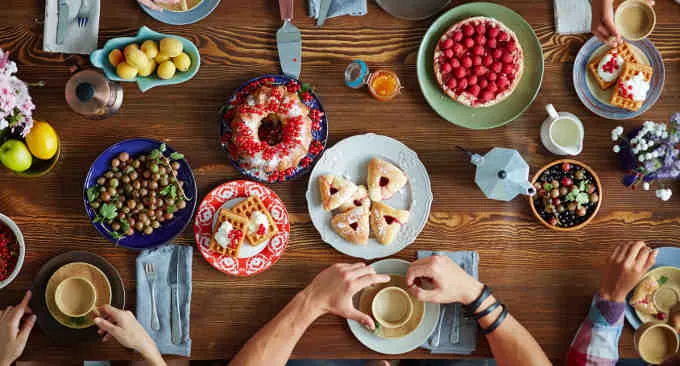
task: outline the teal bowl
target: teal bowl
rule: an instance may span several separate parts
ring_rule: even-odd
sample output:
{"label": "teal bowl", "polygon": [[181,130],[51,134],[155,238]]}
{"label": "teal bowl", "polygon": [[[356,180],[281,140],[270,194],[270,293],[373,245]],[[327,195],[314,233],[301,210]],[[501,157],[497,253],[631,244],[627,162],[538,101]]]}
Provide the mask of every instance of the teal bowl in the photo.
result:
{"label": "teal bowl", "polygon": [[[160,33],[152,30],[145,26],[142,26],[135,37],[120,37],[108,40],[102,49],[95,50],[90,56],[90,62],[96,67],[102,69],[108,79],[121,82],[136,82],[140,90],[144,92],[156,86],[180,84],[193,78],[198,71],[200,64],[200,54],[195,44],[187,39],[182,37]],[[191,67],[185,72],[178,71],[173,78],[166,80],[159,78],[154,73],[147,77],[138,77],[135,79],[124,79],[117,76],[115,67],[108,60],[108,55],[114,49],[119,49],[122,51],[128,44],[135,43],[140,44],[149,39],[157,41],[169,37],[175,38],[181,41],[183,45],[183,51],[188,54],[191,59]]]}

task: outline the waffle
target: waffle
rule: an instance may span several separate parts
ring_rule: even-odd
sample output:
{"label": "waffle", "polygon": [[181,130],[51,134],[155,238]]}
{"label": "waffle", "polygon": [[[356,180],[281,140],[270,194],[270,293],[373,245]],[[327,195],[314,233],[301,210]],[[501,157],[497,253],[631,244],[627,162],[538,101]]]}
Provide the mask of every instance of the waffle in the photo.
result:
{"label": "waffle", "polygon": [[623,83],[639,73],[643,73],[645,80],[650,83],[653,72],[653,68],[650,66],[633,63],[625,63],[623,69],[619,78],[617,86],[612,93],[610,101],[611,105],[633,111],[636,111],[640,109],[644,103],[644,101],[636,101],[630,98],[623,96],[621,92],[623,87]]}
{"label": "waffle", "polygon": [[235,257],[237,257],[245,236],[242,233],[237,241],[230,244],[225,248],[219,245],[215,239],[215,235],[218,231],[221,225],[227,220],[233,227],[233,230],[239,230],[243,233],[245,233],[248,227],[248,220],[246,217],[238,215],[226,209],[221,209],[218,214],[219,215],[212,234],[209,249],[220,254]]}
{"label": "waffle", "polygon": [[[250,220],[251,216],[254,212],[259,211],[266,215],[269,224],[265,233],[261,235],[257,234],[257,232],[251,232],[248,230],[246,237],[251,246],[256,246],[268,240],[278,233],[277,227],[270,213],[261,201],[259,197],[255,196],[250,196],[230,209],[231,211],[241,216],[245,216]],[[249,230],[249,225],[246,226]]]}
{"label": "waffle", "polygon": [[616,54],[622,57],[624,61],[623,67],[627,63],[639,63],[639,62],[627,43],[624,43],[616,48],[613,48],[609,50],[598,57],[592,60],[588,65],[588,69],[593,77],[597,82],[599,86],[602,90],[607,90],[612,86],[616,84],[618,77],[609,82],[605,81],[598,76],[597,68],[601,60],[608,54]]}

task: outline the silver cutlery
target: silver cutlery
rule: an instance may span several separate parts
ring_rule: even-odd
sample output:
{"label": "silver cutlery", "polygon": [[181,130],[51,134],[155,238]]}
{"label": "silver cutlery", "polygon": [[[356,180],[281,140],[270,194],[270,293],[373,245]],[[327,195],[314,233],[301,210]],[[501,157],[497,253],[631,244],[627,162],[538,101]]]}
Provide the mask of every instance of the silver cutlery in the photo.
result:
{"label": "silver cutlery", "polygon": [[155,264],[149,263],[145,263],[144,266],[145,274],[151,293],[152,311],[151,328],[156,331],[160,330],[160,323],[157,310],[157,306],[155,290],[156,274],[156,269]]}
{"label": "silver cutlery", "polygon": [[[185,289],[186,278],[186,274],[182,266],[185,264],[185,251],[183,247],[178,248],[179,252],[179,257],[177,270],[178,272],[178,294],[179,302],[178,300],[179,308],[180,319],[179,324],[181,328],[183,325],[181,318],[182,314],[185,314],[184,310],[186,305],[186,299],[187,297]],[[184,343],[184,339],[181,339],[181,343]]]}
{"label": "silver cutlery", "polygon": [[173,344],[181,344],[183,338],[181,324],[181,317],[179,309],[179,296],[178,292],[179,270],[180,265],[179,260],[178,248],[174,248],[171,258],[168,270],[168,284],[171,289],[171,340]]}
{"label": "silver cutlery", "polygon": [[66,0],[60,0],[58,4],[58,17],[57,21],[56,42],[58,44],[63,44],[64,39],[67,27],[69,23],[69,10],[70,12],[69,6]]}
{"label": "silver cutlery", "polygon": [[87,26],[89,20],[90,8],[89,0],[81,0],[81,5],[77,14],[77,22],[79,27],[84,28]]}
{"label": "silver cutlery", "polygon": [[332,0],[320,0],[319,13],[317,19],[316,25],[319,27],[323,26],[327,18],[329,10],[331,3]]}
{"label": "silver cutlery", "polygon": [[441,306],[441,310],[438,323],[437,331],[434,335],[430,340],[430,345],[435,348],[439,346],[441,337],[441,333],[444,323],[446,310],[446,306]]}
{"label": "silver cutlery", "polygon": [[278,53],[281,67],[284,74],[292,78],[299,78],[301,70],[301,33],[299,29],[292,24],[294,7],[293,0],[279,0],[279,4],[281,17],[284,22],[280,29],[277,32],[276,36]]}

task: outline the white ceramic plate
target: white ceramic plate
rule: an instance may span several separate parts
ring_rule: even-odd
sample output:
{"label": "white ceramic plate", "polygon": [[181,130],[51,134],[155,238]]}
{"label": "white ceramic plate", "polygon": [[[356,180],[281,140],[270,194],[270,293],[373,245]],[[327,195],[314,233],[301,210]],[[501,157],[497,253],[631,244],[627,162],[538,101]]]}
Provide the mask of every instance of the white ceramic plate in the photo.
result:
{"label": "white ceramic plate", "polygon": [[[392,339],[388,339],[377,336],[357,322],[353,320],[347,320],[350,329],[354,336],[366,347],[376,352],[384,354],[401,354],[409,352],[419,347],[425,343],[434,331],[438,322],[440,311],[440,304],[425,303],[424,315],[419,327],[411,333],[402,338]],[[378,274],[400,274],[405,276],[408,270],[409,262],[398,259],[385,259],[371,264]]]}
{"label": "white ceramic plate", "polygon": [[[415,152],[402,143],[392,138],[371,133],[347,138],[339,142],[325,152],[314,168],[311,174],[306,195],[310,217],[322,240],[346,255],[366,259],[372,259],[386,257],[396,253],[413,243],[428,221],[433,196],[431,190],[429,174]],[[335,174],[349,179],[358,185],[366,183],[368,162],[375,157],[382,158],[403,170],[408,177],[408,183],[402,190],[384,202],[392,207],[410,210],[410,217],[408,223],[402,227],[394,241],[388,245],[383,245],[371,237],[366,245],[358,245],[350,243],[333,231],[330,222],[333,215],[323,209],[318,186],[318,177],[327,174]]]}

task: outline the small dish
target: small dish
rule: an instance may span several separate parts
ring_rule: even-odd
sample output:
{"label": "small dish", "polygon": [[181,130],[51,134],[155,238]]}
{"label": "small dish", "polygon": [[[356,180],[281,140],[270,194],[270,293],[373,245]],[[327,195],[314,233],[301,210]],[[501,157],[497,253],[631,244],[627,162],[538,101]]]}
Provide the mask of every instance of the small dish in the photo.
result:
{"label": "small dish", "polygon": [[13,270],[6,279],[0,281],[0,289],[1,289],[9,285],[16,277],[19,273],[23,265],[25,254],[26,248],[24,240],[23,235],[17,224],[10,218],[0,213],[0,225],[6,226],[13,234],[17,244],[19,248],[19,252],[16,263]]}
{"label": "small dish", "polygon": [[380,326],[390,329],[398,328],[403,326],[410,320],[414,313],[414,306],[413,301],[408,293],[400,287],[396,286],[390,286],[383,288],[377,292],[373,298],[371,305],[371,310],[374,317]]}
{"label": "small dish", "polygon": [[[550,163],[541,168],[532,179],[532,183],[537,189],[537,194],[528,200],[533,215],[545,226],[555,231],[573,231],[581,229],[591,222],[598,213],[604,198],[604,194],[599,177],[591,167],[578,161],[570,159],[562,159]],[[558,197],[553,196],[552,205],[559,206],[566,202],[573,203],[579,208],[584,207],[585,215],[567,213],[572,210],[561,211],[557,216],[573,221],[574,225],[562,226],[560,219],[553,215],[557,222],[548,222],[542,213],[549,214],[549,211],[541,206],[537,207],[536,201],[543,199],[542,194],[549,194],[554,190],[558,190]],[[568,188],[568,197],[571,193],[574,186],[580,189],[569,201],[562,202],[563,193],[560,188]],[[591,192],[581,188],[579,182],[589,181],[588,186],[592,185],[595,190]],[[581,192],[588,196],[588,202],[575,202]],[[575,176],[579,170],[585,171],[583,179]],[[547,182],[542,181],[544,172],[552,178]],[[553,187],[552,180],[557,180],[559,187]],[[568,184],[561,183],[565,178],[572,183]],[[597,195],[597,202],[592,198],[592,194]],[[550,186],[547,190],[546,184]],[[555,199],[561,201],[556,203]],[[566,166],[571,167],[566,170]]]}
{"label": "small dish", "polygon": [[[111,39],[106,42],[104,47],[93,52],[90,56],[90,62],[96,67],[103,70],[108,79],[121,82],[136,82],[140,90],[144,92],[156,86],[180,84],[193,78],[199,70],[200,64],[200,54],[195,44],[187,39],[179,36],[160,33],[152,30],[145,26],[142,26],[135,37],[120,37]],[[154,40],[158,41],[168,37],[175,38],[181,41],[184,52],[188,54],[191,59],[191,65],[186,72],[178,72],[173,78],[166,80],[161,79],[154,75],[146,77],[138,77],[135,79],[123,79],[118,76],[115,69],[108,60],[108,56],[111,51],[115,49],[122,49],[131,43],[135,43],[140,44],[146,40]]]}
{"label": "small dish", "polygon": [[140,3],[140,7],[151,17],[163,23],[173,25],[186,25],[195,23],[205,18],[209,15],[216,9],[220,2],[220,0],[202,0],[199,4],[186,11],[178,11],[166,10],[160,11],[151,9]]}
{"label": "small dish", "polygon": [[677,353],[680,346],[680,341],[678,334],[674,328],[664,323],[650,322],[645,324],[636,331],[634,335],[634,341],[635,349],[644,361],[654,365],[662,364],[668,357]]}
{"label": "small dish", "polygon": [[617,29],[625,39],[632,40],[640,40],[649,36],[653,31],[656,24],[656,14],[653,7],[645,0],[626,0],[617,7],[614,17],[615,24]]}

